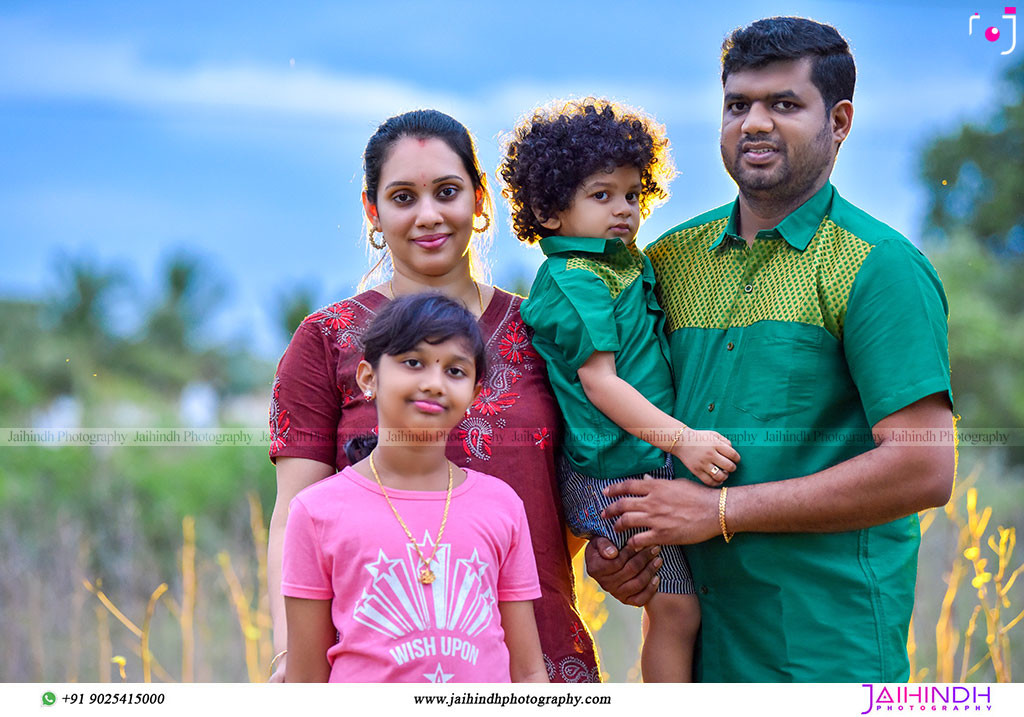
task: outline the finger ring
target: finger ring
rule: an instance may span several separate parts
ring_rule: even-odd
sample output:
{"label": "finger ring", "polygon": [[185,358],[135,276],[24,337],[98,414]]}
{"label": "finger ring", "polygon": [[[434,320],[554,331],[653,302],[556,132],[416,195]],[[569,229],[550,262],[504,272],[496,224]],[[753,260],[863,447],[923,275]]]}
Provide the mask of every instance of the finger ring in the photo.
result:
{"label": "finger ring", "polygon": [[713,465],[710,469],[709,472],[712,476],[716,475],[720,470],[720,469],[717,465]]}

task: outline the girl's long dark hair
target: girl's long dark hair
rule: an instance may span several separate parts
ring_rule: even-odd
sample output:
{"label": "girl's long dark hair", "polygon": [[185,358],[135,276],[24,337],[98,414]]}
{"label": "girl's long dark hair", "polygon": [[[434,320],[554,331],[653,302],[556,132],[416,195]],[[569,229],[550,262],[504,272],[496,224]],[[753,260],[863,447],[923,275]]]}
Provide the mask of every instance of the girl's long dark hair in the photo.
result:
{"label": "girl's long dark hair", "polygon": [[[421,293],[401,297],[389,302],[378,314],[363,337],[365,359],[376,371],[382,355],[397,355],[412,350],[420,343],[439,344],[453,338],[463,340],[474,358],[475,380],[479,383],[486,374],[485,346],[476,318],[459,302],[438,293]],[[344,449],[350,464],[357,462],[368,455],[377,444],[377,435],[369,434],[353,438],[346,442]]]}

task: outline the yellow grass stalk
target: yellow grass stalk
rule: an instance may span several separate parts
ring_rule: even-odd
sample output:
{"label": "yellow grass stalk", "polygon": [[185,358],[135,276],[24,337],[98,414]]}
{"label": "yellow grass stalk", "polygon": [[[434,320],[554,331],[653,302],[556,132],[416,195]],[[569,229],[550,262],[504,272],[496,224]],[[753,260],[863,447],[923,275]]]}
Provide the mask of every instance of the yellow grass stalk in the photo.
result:
{"label": "yellow grass stalk", "polygon": [[[94,586],[90,581],[83,579],[83,586],[95,595],[106,610],[116,618],[141,641],[148,643],[147,633],[136,625],[122,612],[113,603],[99,587],[100,581]],[[139,654],[143,657],[144,662],[148,660],[152,663],[152,667],[165,682],[174,682],[173,678],[160,666],[151,652],[146,649],[140,649]],[[109,672],[109,665],[112,658],[112,653],[110,646],[109,627],[103,627],[106,635],[107,651],[100,656],[101,674]],[[106,613],[97,605],[97,614],[103,616],[103,626],[106,626]],[[148,623],[151,614],[147,608],[146,622]],[[144,624],[148,631],[148,624]],[[151,603],[155,600],[151,597]]]}
{"label": "yellow grass stalk", "polygon": [[140,651],[142,659],[143,680],[146,684],[152,682],[152,656],[149,649],[150,633],[150,629],[151,621],[155,611],[156,602],[164,592],[168,591],[168,585],[165,583],[161,583],[156,590],[152,593],[148,602],[145,617],[143,622],[141,638]]}
{"label": "yellow grass stalk", "polygon": [[952,608],[960,582],[966,571],[961,561],[956,558],[947,579],[947,588],[940,610],[940,615],[935,628],[937,653],[936,658],[936,680],[940,682],[951,682],[953,678],[954,659],[959,640],[959,631],[955,629],[952,623]]}
{"label": "yellow grass stalk", "polygon": [[971,644],[971,639],[975,633],[977,618],[981,610],[981,605],[976,605],[971,615],[965,635],[964,648],[961,666],[960,682],[966,681],[968,672]]}
{"label": "yellow grass stalk", "polygon": [[[106,595],[99,587],[99,581],[95,586],[86,579],[82,580],[84,587],[95,595],[104,607],[138,638],[142,638],[142,630],[137,626],[114,605]],[[109,630],[108,632],[108,642],[109,640]]]}
{"label": "yellow grass stalk", "polygon": [[245,656],[250,682],[262,682],[269,678],[269,673],[261,675],[259,656],[259,630],[253,625],[249,601],[231,564],[229,554],[225,551],[221,551],[216,558],[219,563],[230,592],[245,644]]}
{"label": "yellow grass stalk", "polygon": [[272,623],[270,615],[270,601],[267,586],[267,551],[268,535],[261,504],[256,493],[250,491],[247,495],[250,509],[250,525],[256,552],[258,597],[255,619],[256,626],[259,631],[259,664],[268,666],[273,657],[272,628]]}
{"label": "yellow grass stalk", "polygon": [[196,582],[195,561],[196,555],[195,532],[195,519],[191,516],[187,516],[182,520],[183,532],[183,543],[181,565],[183,585],[182,602],[180,620],[182,639],[182,667],[181,678],[182,682],[194,682],[194,663],[195,653],[194,620],[196,597]]}
{"label": "yellow grass stalk", "polygon": [[[149,657],[153,673],[158,680],[165,683],[175,683],[176,681],[157,661],[151,651]],[[132,643],[128,646],[136,656],[142,659],[142,652],[139,644]]]}
{"label": "yellow grass stalk", "polygon": [[111,660],[112,663],[117,665],[119,670],[119,675],[123,683],[127,681],[127,677],[125,668],[126,664],[126,660],[123,656],[117,655],[119,656],[114,656]]}

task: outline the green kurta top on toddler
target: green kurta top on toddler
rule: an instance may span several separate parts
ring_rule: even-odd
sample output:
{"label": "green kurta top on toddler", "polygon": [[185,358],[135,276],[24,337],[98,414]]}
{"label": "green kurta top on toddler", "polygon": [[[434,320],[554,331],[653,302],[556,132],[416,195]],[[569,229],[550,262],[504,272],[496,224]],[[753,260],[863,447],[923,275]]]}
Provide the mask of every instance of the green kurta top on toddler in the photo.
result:
{"label": "green kurta top on toddler", "polygon": [[[742,460],[725,485],[742,486],[812,475],[874,448],[871,427],[885,417],[933,393],[950,396],[946,301],[939,278],[925,257],[904,237],[846,201],[828,184],[773,229],[759,232],[750,248],[737,232],[738,206],[735,201],[674,228],[646,249],[657,277],[658,297],[666,315],[673,370],[678,384],[689,388],[677,394],[674,415],[696,429],[714,429],[730,437]],[[862,530],[832,533],[742,533],[728,544],[720,537],[686,548],[701,604],[702,624],[697,674],[705,681],[783,681],[896,682],[908,680],[907,631],[913,606],[920,530],[916,514]],[[949,437],[920,435],[907,440],[953,440]]]}
{"label": "green kurta top on toddler", "polygon": [[547,258],[538,271],[528,298],[521,306],[522,319],[534,330],[533,345],[546,362],[549,379],[565,420],[564,452],[575,470],[595,478],[616,478],[661,468],[665,462],[664,452],[620,428],[589,401],[576,372],[594,352],[614,352],[616,373],[661,410],[670,413],[675,399],[664,329],[664,316],[654,296],[654,274],[649,260],[634,246],[615,239],[550,236],[540,240],[540,246]]}

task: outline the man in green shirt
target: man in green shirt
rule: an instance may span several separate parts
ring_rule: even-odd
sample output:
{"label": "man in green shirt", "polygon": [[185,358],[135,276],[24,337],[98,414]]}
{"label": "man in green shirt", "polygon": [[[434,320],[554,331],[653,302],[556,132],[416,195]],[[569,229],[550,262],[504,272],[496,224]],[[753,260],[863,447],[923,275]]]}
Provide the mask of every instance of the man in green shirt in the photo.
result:
{"label": "man in green shirt", "polygon": [[920,510],[947,502],[954,470],[945,298],[937,275],[922,254],[900,234],[843,200],[828,181],[839,147],[851,130],[855,71],[847,43],[833,27],[798,18],[770,18],[736,31],[725,43],[723,57],[724,102],[721,141],[723,162],[740,189],[737,200],[670,230],[646,250],[656,274],[676,381],[675,416],[698,429],[713,429],[730,436],[744,460],[720,490],[692,481],[625,481],[606,492],[621,499],[605,511],[622,530],[647,526],[621,555],[597,539],[588,548],[588,570],[619,598],[639,604],[651,593],[646,581],[652,569],[649,545],[684,544],[692,566],[703,617],[696,677],[708,681],[899,681],[908,679],[907,631],[914,600]]}

